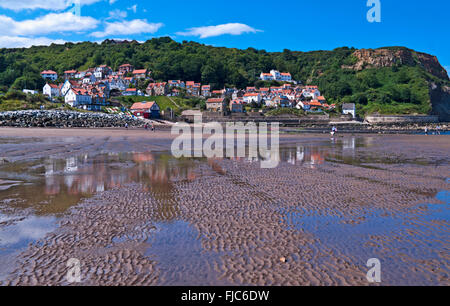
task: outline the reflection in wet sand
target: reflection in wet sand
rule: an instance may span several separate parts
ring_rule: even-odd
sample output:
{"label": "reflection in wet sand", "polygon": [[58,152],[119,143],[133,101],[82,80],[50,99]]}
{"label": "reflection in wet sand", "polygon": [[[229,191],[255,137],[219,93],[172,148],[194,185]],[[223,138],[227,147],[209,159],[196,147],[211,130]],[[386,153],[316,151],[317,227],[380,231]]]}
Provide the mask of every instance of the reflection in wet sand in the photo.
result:
{"label": "reflection in wet sand", "polygon": [[[71,157],[65,159],[49,158],[32,163],[18,163],[10,164],[0,169],[0,174],[7,173],[9,179],[0,179],[0,188],[2,192],[0,196],[0,203],[14,203],[14,205],[8,205],[8,209],[22,210],[32,208],[36,215],[42,215],[63,213],[70,207],[76,204],[83,198],[89,197],[96,193],[120,187],[130,183],[141,183],[144,190],[161,190],[166,194],[170,194],[171,187],[171,178],[176,177],[187,179],[193,179],[195,175],[192,170],[194,165],[192,161],[184,160],[173,160],[169,155],[146,153],[126,153],[124,154],[106,154],[93,157],[86,155]],[[23,173],[30,173],[29,177],[23,178]],[[19,179],[15,180],[10,179],[16,175]]]}
{"label": "reflection in wet sand", "polygon": [[174,160],[169,155],[152,153],[126,153],[124,154],[107,154],[96,156],[85,155],[60,159],[51,157],[33,162],[17,163],[8,164],[0,169],[0,174],[9,178],[0,180],[0,272],[5,269],[9,264],[2,265],[8,255],[27,246],[29,242],[34,242],[40,239],[57,228],[57,218],[84,199],[105,191],[119,188],[131,183],[139,183],[143,192],[151,191],[154,197],[160,199],[162,204],[156,211],[155,220],[166,221],[174,219],[177,209],[173,204],[173,179],[190,180],[194,179],[196,175],[193,170],[195,165],[194,161],[188,160]]}
{"label": "reflection in wet sand", "polygon": [[[84,284],[123,285],[248,285],[317,285],[366,285],[365,273],[367,257],[379,256],[388,270],[385,274],[385,284],[441,284],[448,279],[448,242],[448,208],[449,198],[444,173],[449,169],[444,156],[435,164],[433,159],[444,154],[441,148],[435,153],[424,152],[420,158],[414,154],[402,154],[403,143],[389,153],[390,146],[374,145],[374,138],[349,136],[299,142],[283,146],[278,154],[261,156],[256,158],[176,160],[170,154],[140,153],[82,155],[5,164],[0,167],[0,282],[9,274],[8,284],[66,284],[55,276],[65,273],[65,260],[70,257],[80,258],[86,266]],[[5,260],[21,250],[19,269],[12,272]],[[258,162],[263,159],[273,159],[281,162],[277,169],[261,169]]]}

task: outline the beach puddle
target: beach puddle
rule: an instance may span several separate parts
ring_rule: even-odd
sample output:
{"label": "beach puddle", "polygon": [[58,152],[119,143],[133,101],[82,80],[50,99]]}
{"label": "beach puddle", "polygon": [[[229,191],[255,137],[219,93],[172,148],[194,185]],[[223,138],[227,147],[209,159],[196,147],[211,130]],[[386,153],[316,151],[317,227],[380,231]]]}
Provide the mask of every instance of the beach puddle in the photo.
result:
{"label": "beach puddle", "polygon": [[[161,153],[126,153],[122,154],[104,154],[95,156],[83,155],[64,159],[51,157],[39,160],[4,164],[0,169],[0,271],[4,271],[7,267],[5,257],[24,249],[27,245],[40,239],[57,228],[58,221],[70,208],[75,206],[83,200],[101,192],[135,183],[139,183],[144,191],[151,190],[154,197],[170,204],[172,196],[172,179],[189,180],[195,178],[194,170],[195,166],[195,160],[175,159],[169,155]],[[174,210],[169,204],[161,206],[159,220],[173,220]]]}
{"label": "beach puddle", "polygon": [[[297,211],[281,212],[288,230],[304,231],[310,233],[335,254],[342,254],[349,258],[359,265],[364,266],[369,257],[382,259],[384,277],[388,280],[390,284],[405,285],[417,284],[424,281],[424,274],[431,274],[435,271],[440,271],[440,277],[447,278],[449,271],[437,263],[448,257],[448,231],[450,216],[450,193],[447,189],[436,194],[435,199],[444,204],[422,204],[394,213],[377,209],[360,210],[357,215],[347,216],[334,213],[316,213],[312,211]],[[428,267],[423,266],[424,262],[435,263]],[[439,283],[436,279],[428,282],[438,285]]]}
{"label": "beach puddle", "polygon": [[71,207],[80,202],[81,199],[90,197],[95,194],[132,183],[142,184],[145,189],[151,188],[167,194],[171,187],[170,183],[172,177],[181,177],[187,179],[193,175],[194,162],[189,160],[177,160],[166,154],[134,153],[126,153],[122,154],[108,154],[93,156],[86,155],[71,157],[65,159],[53,158],[40,159],[32,162],[10,163],[0,168],[0,208],[9,211],[14,211],[18,213],[26,211],[36,215],[57,215],[65,212]]}
{"label": "beach puddle", "polygon": [[218,263],[220,256],[218,253],[205,251],[202,246],[201,241],[202,238],[197,230],[187,222],[180,220],[169,222],[165,222],[157,223],[155,232],[147,242],[151,246],[147,249],[146,254],[149,258],[157,262],[157,268],[163,273],[160,277],[160,285],[175,285],[184,286],[201,285],[214,283],[217,284],[218,272],[214,270],[214,266]]}

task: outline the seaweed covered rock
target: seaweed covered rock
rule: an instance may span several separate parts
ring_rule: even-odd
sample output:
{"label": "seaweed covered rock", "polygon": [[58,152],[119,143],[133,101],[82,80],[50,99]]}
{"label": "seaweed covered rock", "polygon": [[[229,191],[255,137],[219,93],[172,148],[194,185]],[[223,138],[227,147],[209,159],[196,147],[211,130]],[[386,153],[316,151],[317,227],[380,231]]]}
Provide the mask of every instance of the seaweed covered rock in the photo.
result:
{"label": "seaweed covered rock", "polygon": [[124,115],[97,113],[84,113],[69,111],[57,111],[35,110],[27,110],[25,111],[12,111],[0,113],[0,126],[21,127],[58,127],[63,128],[68,127],[87,128],[124,127],[127,123],[129,127],[140,127],[145,124],[142,120]]}

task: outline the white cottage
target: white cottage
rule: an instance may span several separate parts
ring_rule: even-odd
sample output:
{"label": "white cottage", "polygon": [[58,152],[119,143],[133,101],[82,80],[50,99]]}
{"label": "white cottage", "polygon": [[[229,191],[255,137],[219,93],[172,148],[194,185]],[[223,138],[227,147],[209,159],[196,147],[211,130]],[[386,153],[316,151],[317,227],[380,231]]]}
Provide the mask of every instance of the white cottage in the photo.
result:
{"label": "white cottage", "polygon": [[72,107],[79,107],[83,105],[88,105],[92,104],[92,99],[91,95],[87,92],[87,90],[80,88],[70,88],[66,95],[65,96],[65,103],[70,105]]}
{"label": "white cottage", "polygon": [[53,84],[49,84],[47,83],[43,88],[43,94],[51,98],[56,97],[60,97],[61,95],[61,91],[58,85]]}
{"label": "white cottage", "polygon": [[353,103],[344,103],[342,107],[342,111],[344,115],[351,114],[353,118],[356,118],[356,105]]}
{"label": "white cottage", "polygon": [[262,99],[260,94],[258,93],[248,93],[243,96],[243,101],[246,103],[250,103],[254,102],[260,104]]}
{"label": "white cottage", "polygon": [[64,96],[66,95],[68,91],[72,88],[78,87],[78,83],[74,82],[76,81],[66,80],[61,89],[61,95]]}

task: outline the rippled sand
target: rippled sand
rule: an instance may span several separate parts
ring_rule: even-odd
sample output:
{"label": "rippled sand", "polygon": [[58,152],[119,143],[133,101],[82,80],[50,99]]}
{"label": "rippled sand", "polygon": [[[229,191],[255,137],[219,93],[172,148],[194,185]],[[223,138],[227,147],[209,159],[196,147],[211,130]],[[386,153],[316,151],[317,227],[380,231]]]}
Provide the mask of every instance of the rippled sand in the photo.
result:
{"label": "rippled sand", "polygon": [[[130,184],[103,192],[74,206],[65,214],[56,230],[30,246],[19,255],[15,268],[2,284],[7,285],[67,285],[67,261],[72,257],[81,261],[82,285],[368,285],[366,261],[370,258],[379,258],[382,263],[382,285],[449,285],[450,258],[448,189],[450,144],[448,137],[402,136],[371,136],[370,145],[362,146],[345,155],[345,149],[325,154],[309,163],[281,163],[277,169],[261,169],[258,163],[243,161],[221,160],[196,161],[193,172],[187,177],[172,176],[167,188],[144,187],[140,184]],[[140,146],[147,150],[167,147],[168,139],[161,136],[160,141],[117,135],[98,141],[88,139],[83,149],[76,138],[61,147],[53,141],[38,142],[26,149],[10,143],[9,152],[23,151],[25,158],[39,155],[39,148],[63,155],[67,149],[98,151],[100,147],[119,151]],[[288,136],[281,141],[286,144],[313,143],[330,144],[329,136]]]}

